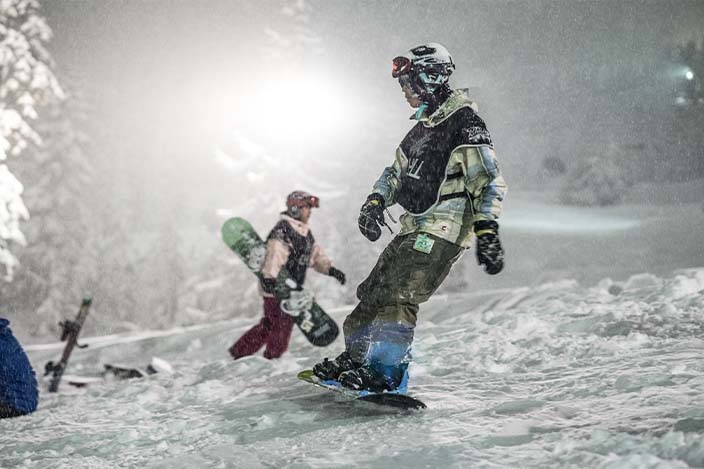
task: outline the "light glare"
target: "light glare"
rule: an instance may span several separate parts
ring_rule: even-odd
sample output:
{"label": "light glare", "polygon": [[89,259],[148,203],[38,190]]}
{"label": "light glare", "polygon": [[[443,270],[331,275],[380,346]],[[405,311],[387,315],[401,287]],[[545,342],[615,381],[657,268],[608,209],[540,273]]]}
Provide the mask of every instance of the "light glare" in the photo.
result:
{"label": "light glare", "polygon": [[252,132],[252,136],[263,137],[271,144],[279,144],[293,141],[299,143],[329,137],[345,124],[343,116],[348,115],[350,107],[342,95],[342,91],[333,85],[332,81],[320,75],[303,74],[297,75],[291,74],[277,78],[265,80],[248,88],[248,92],[240,98],[237,111],[238,116],[246,121],[248,130]]}

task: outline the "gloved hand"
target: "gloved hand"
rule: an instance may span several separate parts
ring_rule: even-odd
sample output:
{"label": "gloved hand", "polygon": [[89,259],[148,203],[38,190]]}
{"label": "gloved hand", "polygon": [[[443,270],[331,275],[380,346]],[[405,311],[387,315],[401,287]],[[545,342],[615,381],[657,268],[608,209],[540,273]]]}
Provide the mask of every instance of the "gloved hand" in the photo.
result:
{"label": "gloved hand", "polygon": [[263,291],[274,296],[278,300],[283,300],[291,297],[291,292],[302,289],[303,288],[295,284],[295,282],[290,279],[283,283],[279,283],[277,279],[261,277],[260,282]]}
{"label": "gloved hand", "polygon": [[476,248],[478,264],[484,266],[484,271],[490,275],[498,274],[503,268],[504,251],[498,236],[498,223],[492,220],[481,220],[474,223],[474,231],[477,238]]}
{"label": "gloved hand", "polygon": [[276,280],[271,278],[266,278],[262,277],[260,281],[261,286],[263,291],[270,294],[275,294],[276,286]]}
{"label": "gloved hand", "polygon": [[346,277],[344,273],[340,270],[334,267],[330,267],[328,275],[334,278],[342,285],[344,285],[346,281]]}
{"label": "gloved hand", "polygon": [[368,196],[366,201],[361,208],[358,220],[358,225],[361,232],[366,238],[373,242],[377,240],[381,235],[381,227],[380,225],[385,223],[383,213],[385,206],[385,202],[382,196],[376,193],[373,193]]}

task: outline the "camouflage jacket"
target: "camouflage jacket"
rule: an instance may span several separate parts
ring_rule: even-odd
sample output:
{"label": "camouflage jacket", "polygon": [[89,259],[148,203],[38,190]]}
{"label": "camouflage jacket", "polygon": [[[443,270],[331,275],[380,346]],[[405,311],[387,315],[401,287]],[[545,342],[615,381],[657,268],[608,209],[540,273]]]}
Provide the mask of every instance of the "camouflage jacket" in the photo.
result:
{"label": "camouflage jacket", "polygon": [[[494,220],[500,216],[507,186],[501,175],[491,139],[483,121],[476,113],[476,106],[469,98],[465,90],[456,90],[432,115],[421,118],[417,126],[424,126],[425,133],[430,133],[450,119],[460,119],[455,124],[453,134],[461,133],[464,137],[456,140],[458,144],[450,149],[449,159],[437,187],[430,188],[433,204],[421,213],[412,213],[407,209],[401,217],[401,235],[416,232],[430,233],[465,248],[470,246],[474,237],[472,230],[473,222],[480,220]],[[373,192],[382,195],[388,207],[397,203],[403,180],[410,181],[407,177],[418,178],[413,172],[418,166],[410,162],[402,147],[408,136],[397,149],[394,163],[385,169],[373,187]],[[408,134],[418,130],[415,126]],[[456,138],[447,134],[448,138]]]}

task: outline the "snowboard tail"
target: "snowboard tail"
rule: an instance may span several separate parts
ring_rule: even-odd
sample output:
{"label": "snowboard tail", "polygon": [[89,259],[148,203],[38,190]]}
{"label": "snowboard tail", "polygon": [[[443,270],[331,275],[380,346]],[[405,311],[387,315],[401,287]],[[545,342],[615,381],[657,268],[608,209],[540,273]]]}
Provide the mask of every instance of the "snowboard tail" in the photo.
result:
{"label": "snowboard tail", "polygon": [[[298,285],[286,269],[282,269],[276,281],[275,295],[283,311],[292,316],[297,326],[312,345],[319,346],[326,346],[333,342],[339,334],[339,328],[335,322],[315,301],[311,292]],[[266,246],[249,222],[239,217],[235,217],[227,220],[222,227],[222,238],[225,243],[245,264],[261,281],[261,275],[260,271],[266,254]]]}

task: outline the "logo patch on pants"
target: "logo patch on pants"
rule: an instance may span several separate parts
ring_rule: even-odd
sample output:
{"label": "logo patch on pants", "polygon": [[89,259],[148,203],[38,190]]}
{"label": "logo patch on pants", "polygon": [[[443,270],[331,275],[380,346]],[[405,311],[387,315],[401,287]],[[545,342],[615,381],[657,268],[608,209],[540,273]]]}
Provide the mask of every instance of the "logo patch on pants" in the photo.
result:
{"label": "logo patch on pants", "polygon": [[417,236],[414,244],[413,249],[424,253],[429,254],[431,251],[434,244],[434,240],[427,235],[422,233]]}

